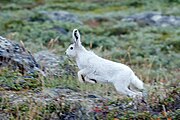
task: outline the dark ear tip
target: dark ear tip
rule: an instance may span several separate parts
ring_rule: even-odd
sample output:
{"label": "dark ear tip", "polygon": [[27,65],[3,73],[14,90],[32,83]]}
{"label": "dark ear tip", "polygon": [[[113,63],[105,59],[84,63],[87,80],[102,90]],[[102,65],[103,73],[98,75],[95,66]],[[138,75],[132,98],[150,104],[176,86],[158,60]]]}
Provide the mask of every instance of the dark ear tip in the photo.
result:
{"label": "dark ear tip", "polygon": [[78,30],[76,29],[74,29],[74,36],[76,40],[78,39],[78,35],[77,34]]}
{"label": "dark ear tip", "polygon": [[76,33],[78,32],[78,29],[75,29],[73,30],[75,34]]}

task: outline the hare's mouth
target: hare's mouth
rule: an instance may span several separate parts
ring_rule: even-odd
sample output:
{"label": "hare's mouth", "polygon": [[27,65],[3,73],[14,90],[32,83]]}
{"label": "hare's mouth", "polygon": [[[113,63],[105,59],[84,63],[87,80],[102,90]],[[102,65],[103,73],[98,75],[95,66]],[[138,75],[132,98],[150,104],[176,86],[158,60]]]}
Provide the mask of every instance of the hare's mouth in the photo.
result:
{"label": "hare's mouth", "polygon": [[67,54],[65,55],[69,61],[72,61],[74,57],[70,55]]}
{"label": "hare's mouth", "polygon": [[65,55],[68,59],[72,57],[66,53],[68,52],[65,52],[65,53],[64,57]]}

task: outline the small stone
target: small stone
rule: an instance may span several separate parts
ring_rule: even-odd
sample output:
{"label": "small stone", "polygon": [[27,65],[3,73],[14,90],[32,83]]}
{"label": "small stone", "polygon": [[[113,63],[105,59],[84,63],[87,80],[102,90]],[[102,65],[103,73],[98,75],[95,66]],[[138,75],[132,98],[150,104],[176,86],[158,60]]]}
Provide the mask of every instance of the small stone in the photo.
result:
{"label": "small stone", "polygon": [[89,95],[86,97],[91,98],[99,98],[97,96],[93,95]]}

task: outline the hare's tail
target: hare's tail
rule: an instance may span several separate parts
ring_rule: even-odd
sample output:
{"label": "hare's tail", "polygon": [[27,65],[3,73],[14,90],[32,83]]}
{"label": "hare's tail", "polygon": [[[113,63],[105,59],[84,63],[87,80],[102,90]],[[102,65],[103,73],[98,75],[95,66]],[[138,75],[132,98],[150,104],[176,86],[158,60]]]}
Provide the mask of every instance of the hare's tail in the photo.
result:
{"label": "hare's tail", "polygon": [[132,80],[131,78],[131,83],[136,87],[141,90],[145,89],[144,88],[143,82],[135,75],[134,74]]}

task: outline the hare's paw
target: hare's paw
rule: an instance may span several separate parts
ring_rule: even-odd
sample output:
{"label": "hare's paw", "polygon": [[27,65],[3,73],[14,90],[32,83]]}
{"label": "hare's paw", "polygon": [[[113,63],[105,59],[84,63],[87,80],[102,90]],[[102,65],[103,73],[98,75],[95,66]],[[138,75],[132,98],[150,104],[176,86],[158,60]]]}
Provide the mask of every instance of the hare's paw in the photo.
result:
{"label": "hare's paw", "polygon": [[138,92],[136,93],[138,97],[142,98],[143,97],[143,93],[142,92]]}
{"label": "hare's paw", "polygon": [[92,83],[94,84],[98,82],[94,79],[89,79],[86,75],[85,80],[85,82]]}

